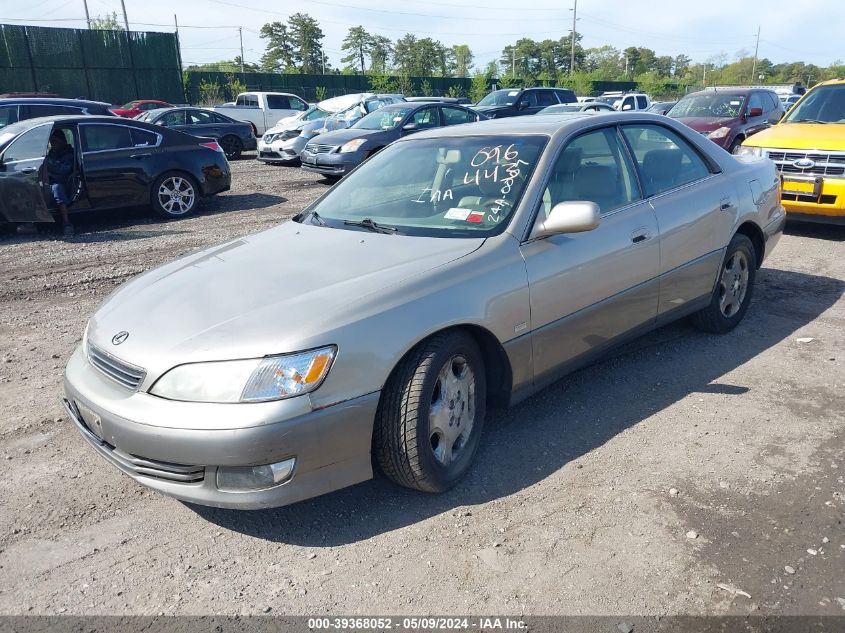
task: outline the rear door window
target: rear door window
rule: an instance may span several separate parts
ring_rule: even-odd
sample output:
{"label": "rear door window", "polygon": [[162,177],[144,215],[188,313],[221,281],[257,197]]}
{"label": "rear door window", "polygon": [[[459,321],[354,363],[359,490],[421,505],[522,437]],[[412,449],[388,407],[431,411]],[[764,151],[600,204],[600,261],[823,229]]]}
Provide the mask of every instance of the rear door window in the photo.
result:
{"label": "rear door window", "polygon": [[648,104],[647,105],[647,100],[645,96],[638,96],[636,97],[637,105],[637,109],[643,110],[647,108]]}
{"label": "rear door window", "polygon": [[267,95],[266,97],[267,105],[268,109],[280,109],[284,110],[291,109],[290,101],[288,97],[283,95]]}
{"label": "rear door window", "polygon": [[445,126],[467,123],[477,121],[477,116],[473,113],[459,108],[443,107],[442,112]]}
{"label": "rear door window", "polygon": [[133,128],[131,131],[132,142],[135,147],[150,147],[158,145],[158,135],[148,130],[137,129]]}
{"label": "rear door window", "polygon": [[161,116],[156,123],[168,127],[180,126],[185,125],[185,111],[183,110],[174,111],[168,112]]}
{"label": "rear door window", "polygon": [[624,125],[621,130],[630,147],[636,160],[646,198],[706,177],[711,174],[707,165],[695,149],[673,131],[658,125]]}
{"label": "rear door window", "polygon": [[413,122],[417,125],[417,129],[426,129],[440,126],[437,114],[437,108],[430,107],[417,111],[413,116]]}
{"label": "rear door window", "polygon": [[115,125],[85,124],[79,126],[81,130],[83,152],[88,152],[111,151],[129,148],[133,146],[130,128],[125,126]]}
{"label": "rear door window", "polygon": [[560,103],[573,103],[577,102],[577,98],[573,92],[566,90],[555,90],[555,93],[559,99]]}
{"label": "rear door window", "polygon": [[554,105],[558,103],[557,99],[553,91],[549,90],[544,90],[540,91],[537,91],[537,104],[544,107],[550,105]]}
{"label": "rear door window", "polygon": [[236,104],[237,106],[241,106],[258,107],[258,99],[256,95],[250,94],[242,94],[237,97]]}
{"label": "rear door window", "polygon": [[224,116],[218,113],[211,113],[214,123],[219,124],[226,124],[234,122],[227,117]]}
{"label": "rear door window", "polygon": [[193,125],[214,124],[214,119],[210,112],[202,110],[189,110],[186,114],[187,123]]}

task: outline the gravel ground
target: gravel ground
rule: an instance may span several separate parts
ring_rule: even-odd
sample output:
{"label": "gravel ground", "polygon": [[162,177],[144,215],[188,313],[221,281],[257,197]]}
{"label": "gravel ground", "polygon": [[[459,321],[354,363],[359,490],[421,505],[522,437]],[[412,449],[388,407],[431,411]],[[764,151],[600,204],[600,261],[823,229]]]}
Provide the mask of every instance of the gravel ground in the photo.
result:
{"label": "gravel ground", "polygon": [[492,412],[475,468],[457,488],[438,497],[399,489],[381,478],[288,508],[250,513],[192,507],[143,489],[94,454],[64,416],[60,405],[62,368],[81,336],[85,322],[116,285],[149,268],[197,248],[267,228],[295,213],[329,186],[312,175],[244,160],[234,163],[234,190],[204,204],[201,214],[179,222],[159,222],[145,210],[77,219],[78,236],[66,241],[47,231],[36,237],[0,236],[0,614],[324,614],[506,613],[511,614],[845,614],[845,454],[845,300],[845,229],[792,226],[760,274],[752,305],[743,323],[729,336],[705,336],[684,323],[667,326],[617,351],[611,358],[580,371],[511,410]]}

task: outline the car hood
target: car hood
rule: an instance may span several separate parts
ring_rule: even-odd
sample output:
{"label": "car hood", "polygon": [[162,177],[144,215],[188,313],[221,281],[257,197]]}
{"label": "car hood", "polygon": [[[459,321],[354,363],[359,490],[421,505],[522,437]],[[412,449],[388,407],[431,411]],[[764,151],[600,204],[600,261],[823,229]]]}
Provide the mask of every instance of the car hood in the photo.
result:
{"label": "car hood", "polygon": [[303,131],[316,129],[322,126],[323,119],[313,119],[310,121],[303,121],[297,118],[298,119],[281,121],[272,128],[268,130],[265,134],[275,134],[290,130],[299,130]]}
{"label": "car hood", "polygon": [[845,151],[845,124],[780,123],[750,137],[745,141],[744,145],[775,148],[823,151]]}
{"label": "car hood", "polygon": [[695,117],[672,117],[676,120],[699,132],[711,132],[721,127],[732,127],[737,124],[738,119],[734,118]]}
{"label": "car hood", "polygon": [[[299,224],[291,221],[269,230],[197,252],[143,274],[119,288],[97,311],[89,323],[87,340],[128,362],[146,368],[151,378],[180,363],[256,357],[299,350],[303,344],[319,345],[333,343],[322,339],[322,333],[341,327],[379,309],[381,293],[392,292],[395,286],[473,252],[483,244],[484,239],[455,239],[388,235]],[[118,348],[111,343],[112,337],[123,331],[130,335]]]}
{"label": "car hood", "polygon": [[[326,133],[319,136],[319,143],[322,145],[340,145],[351,140],[362,138],[369,139],[382,138],[394,130],[369,130],[353,128],[348,129],[338,130]],[[398,134],[395,134],[396,138],[398,138]]]}

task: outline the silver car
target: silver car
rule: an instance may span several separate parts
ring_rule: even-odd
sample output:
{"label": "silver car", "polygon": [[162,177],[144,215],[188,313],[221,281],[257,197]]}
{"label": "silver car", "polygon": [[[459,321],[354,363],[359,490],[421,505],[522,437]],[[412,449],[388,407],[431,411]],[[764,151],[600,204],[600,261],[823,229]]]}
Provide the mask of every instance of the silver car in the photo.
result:
{"label": "silver car", "polygon": [[141,484],[189,502],[232,508],[259,508],[284,505],[370,479],[373,463],[397,484],[435,493],[451,487],[468,471],[481,441],[487,407],[514,404],[623,341],[686,315],[707,332],[726,332],[738,325],[749,305],[757,270],[781,236],[785,215],[779,200],[779,178],[770,160],[740,161],[682,124],[651,114],[616,113],[569,117],[520,117],[439,128],[396,141],[361,165],[288,223],[181,258],[142,275],[119,288],[95,313],[65,371],[66,410],[93,450]]}

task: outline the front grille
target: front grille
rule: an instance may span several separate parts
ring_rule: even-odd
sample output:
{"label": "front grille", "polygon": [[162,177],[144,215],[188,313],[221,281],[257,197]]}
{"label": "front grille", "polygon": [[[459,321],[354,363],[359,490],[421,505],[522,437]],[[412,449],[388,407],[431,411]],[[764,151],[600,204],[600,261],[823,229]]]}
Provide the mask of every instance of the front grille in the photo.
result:
{"label": "front grille", "polygon": [[[794,174],[812,176],[841,177],[845,176],[845,152],[832,152],[802,151],[779,149],[765,149],[765,155],[775,163],[779,171],[784,174]],[[814,161],[814,166],[802,168],[793,164],[795,161],[804,159]]]}
{"label": "front grille", "polygon": [[84,435],[105,457],[124,469],[139,475],[164,480],[185,483],[195,483],[203,481],[206,467],[197,465],[185,465],[155,460],[134,455],[123,451],[103,440],[88,426],[92,422],[85,420],[78,404],[64,399],[65,407]]}
{"label": "front grille", "polygon": [[132,390],[136,390],[139,386],[144,378],[146,373],[144,369],[125,362],[108,353],[88,343],[88,359],[90,363],[102,373],[115,382],[128,389]]}
{"label": "front grille", "polygon": [[308,144],[305,149],[307,151],[311,153],[328,153],[333,151],[337,147],[333,145],[323,144]]}

